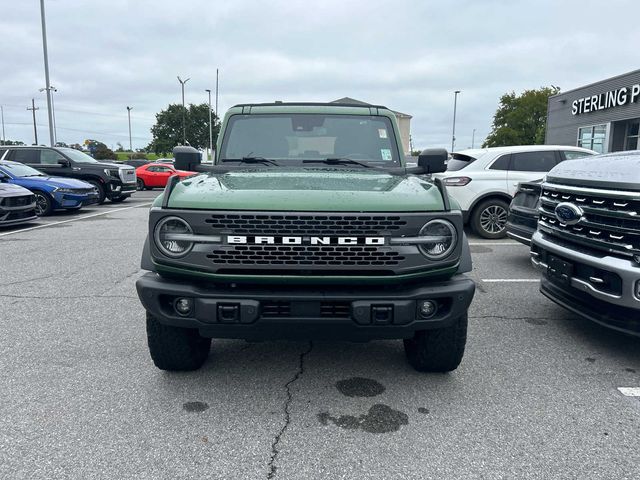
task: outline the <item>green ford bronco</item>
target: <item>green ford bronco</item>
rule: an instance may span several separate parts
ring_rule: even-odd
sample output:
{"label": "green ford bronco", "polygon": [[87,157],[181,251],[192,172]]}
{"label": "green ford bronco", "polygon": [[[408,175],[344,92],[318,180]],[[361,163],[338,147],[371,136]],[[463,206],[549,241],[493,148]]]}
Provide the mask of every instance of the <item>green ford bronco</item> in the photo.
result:
{"label": "green ford bronco", "polygon": [[184,179],[173,177],[150,209],[149,232],[142,256],[142,268],[149,271],[137,280],[137,293],[147,312],[148,346],[156,367],[166,370],[194,370],[207,360],[212,338],[231,338],[258,341],[269,339],[343,339],[362,342],[373,339],[403,339],[408,360],[416,370],[445,372],[458,368],[466,344],[467,314],[476,286],[464,273],[471,271],[471,258],[460,211],[440,181],[429,174],[444,171],[447,152],[441,149],[426,150],[418,157],[418,167],[407,168],[395,116],[387,107],[304,103],[238,104],[225,115],[217,145],[217,159],[214,165],[200,164],[200,154],[190,147],[175,147],[176,168],[203,173]]}

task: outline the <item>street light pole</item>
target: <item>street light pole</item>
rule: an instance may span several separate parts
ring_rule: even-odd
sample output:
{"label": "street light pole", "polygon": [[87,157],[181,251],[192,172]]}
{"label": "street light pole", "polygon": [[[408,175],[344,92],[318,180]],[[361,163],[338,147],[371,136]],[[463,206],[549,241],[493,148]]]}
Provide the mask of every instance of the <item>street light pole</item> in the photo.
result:
{"label": "street light pole", "polygon": [[[54,145],[58,144],[57,143],[57,134],[56,121],[55,112],[54,101],[54,97],[55,96],[51,95],[51,110],[53,122],[54,141]],[[49,88],[50,91],[57,92],[57,88],[52,85]],[[47,91],[47,90],[46,86],[45,88],[40,88],[39,90],[40,92]]]}
{"label": "street light pole", "polygon": [[[50,147],[55,145],[54,138],[53,120],[50,79],[49,76],[48,53],[47,47],[46,30],[45,13],[44,0],[40,0],[43,46],[46,88],[47,96],[47,105],[49,124]],[[34,118],[35,116],[35,110],[34,112]]]}
{"label": "street light pole", "polygon": [[209,89],[204,90],[208,93],[208,99],[209,121],[209,152],[210,156],[209,159],[213,160],[213,152],[212,131],[212,121],[211,100],[211,90]]}
{"label": "street light pole", "polygon": [[182,97],[182,108],[183,106],[182,113],[183,135],[183,144],[187,145],[186,144],[186,136],[185,115],[185,100],[184,87],[186,83],[191,79],[189,78],[188,78],[183,81],[178,75],[177,78],[181,85]]}
{"label": "street light pole", "polygon": [[455,147],[455,132],[456,120],[457,100],[457,95],[462,92],[460,90],[456,90],[454,93],[454,105],[453,120],[452,139],[452,143],[451,152],[453,152]]}
{"label": "street light pole", "polygon": [[471,148],[473,149],[475,145],[475,135],[476,129],[474,128],[472,132],[472,144]]}
{"label": "street light pole", "polygon": [[218,83],[219,77],[219,72],[217,68],[216,70],[216,80],[215,99],[215,112],[216,116],[218,119],[219,121],[218,104],[218,89],[219,81]]}
{"label": "street light pole", "polygon": [[128,120],[129,134],[130,152],[133,152],[132,145],[131,126],[130,112],[132,109],[132,107],[128,106],[126,107],[128,114]]}
{"label": "street light pole", "polygon": [[4,145],[6,140],[5,137],[5,128],[4,119],[3,108],[0,104],[0,114],[2,122],[2,144]]}

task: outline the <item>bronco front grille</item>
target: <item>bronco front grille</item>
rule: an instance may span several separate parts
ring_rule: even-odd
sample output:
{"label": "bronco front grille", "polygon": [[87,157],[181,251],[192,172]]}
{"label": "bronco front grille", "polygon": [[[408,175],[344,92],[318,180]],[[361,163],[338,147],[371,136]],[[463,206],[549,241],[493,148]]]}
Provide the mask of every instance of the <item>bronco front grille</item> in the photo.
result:
{"label": "bronco front grille", "polygon": [[368,235],[386,231],[391,232],[399,230],[407,225],[407,221],[399,216],[377,215],[316,215],[258,214],[215,214],[204,221],[217,230],[225,232],[230,231],[237,234],[255,234],[300,235],[318,235],[326,233],[337,235],[345,234],[356,235]]}
{"label": "bronco front grille", "polygon": [[[629,256],[640,253],[640,193],[611,191],[596,189],[582,188],[578,189],[570,186],[545,184],[542,191],[539,223],[541,230],[579,244],[601,250],[618,253]],[[563,202],[569,202],[581,208],[583,214],[579,222],[573,225],[564,224],[555,216],[555,209],[558,204]]]}
{"label": "bronco front grille", "polygon": [[215,249],[212,253],[206,256],[216,265],[273,265],[302,267],[307,266],[397,266],[405,257],[395,250],[389,249],[384,250],[375,246],[340,246],[322,245],[318,246],[304,245],[230,245]]}

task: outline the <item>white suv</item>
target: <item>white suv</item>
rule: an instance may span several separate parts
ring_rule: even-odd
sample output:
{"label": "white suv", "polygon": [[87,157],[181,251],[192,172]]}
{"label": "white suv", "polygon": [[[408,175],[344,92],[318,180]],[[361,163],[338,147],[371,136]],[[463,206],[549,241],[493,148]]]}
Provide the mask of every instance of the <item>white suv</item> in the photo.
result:
{"label": "white suv", "polygon": [[519,182],[532,181],[543,178],[555,165],[564,160],[573,159],[596,154],[596,152],[578,147],[542,145],[516,146],[465,150],[453,153],[448,163],[447,171],[433,176],[441,178],[447,187],[450,194],[461,206],[465,223],[469,223],[475,232],[484,238],[495,239],[506,236],[506,227],[509,205],[516,192]]}

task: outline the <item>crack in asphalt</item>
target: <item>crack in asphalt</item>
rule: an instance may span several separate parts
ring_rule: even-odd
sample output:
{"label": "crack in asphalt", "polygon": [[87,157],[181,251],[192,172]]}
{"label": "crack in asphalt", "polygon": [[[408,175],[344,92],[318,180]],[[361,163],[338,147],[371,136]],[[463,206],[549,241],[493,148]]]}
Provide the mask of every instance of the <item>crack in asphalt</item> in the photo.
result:
{"label": "crack in asphalt", "polygon": [[282,437],[286,431],[290,423],[291,418],[289,409],[293,398],[291,391],[291,386],[301,377],[304,372],[304,359],[312,350],[313,344],[310,340],[308,349],[302,352],[299,356],[299,364],[298,369],[292,379],[285,384],[286,398],[283,406],[284,418],[285,422],[280,430],[276,435],[271,445],[271,455],[269,463],[268,462],[269,471],[267,475],[267,479],[272,479],[275,477],[277,468],[275,462],[279,453],[278,445]]}

